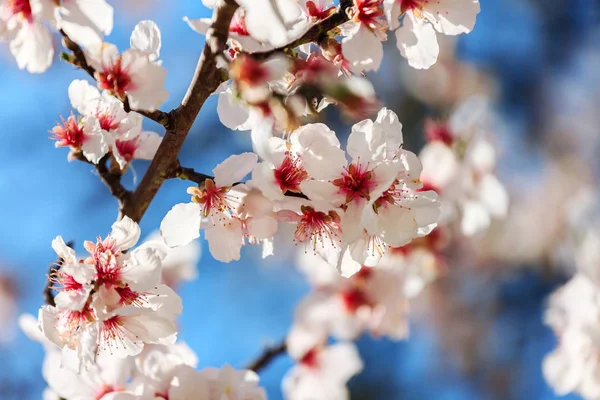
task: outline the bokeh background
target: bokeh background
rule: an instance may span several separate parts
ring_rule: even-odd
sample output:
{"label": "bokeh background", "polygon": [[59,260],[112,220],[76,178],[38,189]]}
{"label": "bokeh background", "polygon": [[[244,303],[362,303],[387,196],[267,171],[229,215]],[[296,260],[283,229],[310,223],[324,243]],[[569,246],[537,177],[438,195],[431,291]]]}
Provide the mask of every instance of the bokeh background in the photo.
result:
{"label": "bokeh background", "polygon": [[[405,127],[406,147],[416,152],[422,145],[423,118],[446,116],[470,94],[482,94],[491,100],[494,117],[495,139],[500,150],[499,175],[511,193],[512,208],[507,221],[493,226],[487,238],[477,239],[478,256],[458,258],[413,304],[410,339],[399,343],[365,337],[357,341],[366,369],[349,383],[353,399],[551,399],[556,398],[541,376],[541,359],[556,345],[554,334],[541,322],[547,294],[567,279],[571,271],[555,259],[554,253],[561,228],[560,216],[570,195],[580,184],[597,182],[600,112],[600,2],[588,0],[483,0],[474,32],[445,43],[441,60],[428,72],[409,70],[390,39],[383,69],[370,76],[384,104],[398,113]],[[108,233],[116,214],[116,203],[87,164],[66,161],[67,149],[55,149],[48,132],[60,116],[69,114],[68,85],[75,78],[84,79],[84,73],[58,61],[44,75],[31,75],[17,69],[5,46],[0,47],[0,315],[0,399],[39,399],[45,384],[40,374],[43,348],[20,333],[14,322],[18,313],[38,313],[49,263],[55,258],[49,242],[59,234],[82,250],[82,242]],[[180,337],[197,352],[201,367],[228,364],[242,368],[259,353],[264,345],[280,341],[291,323],[294,307],[310,287],[293,267],[294,247],[281,248],[279,257],[262,261],[256,248],[245,249],[241,261],[225,265],[213,260],[207,250],[200,261],[198,279],[180,286],[184,304]],[[163,45],[161,58],[168,71],[167,87],[172,95],[162,109],[174,108],[185,92],[204,41],[181,20],[209,15],[198,0],[139,0],[113,3],[117,9],[114,33],[107,39],[126,49],[130,32],[139,19],[154,19],[162,29]],[[216,99],[208,100],[186,142],[181,163],[207,173],[228,155],[250,149],[249,135],[224,129],[216,115]],[[173,203],[187,201],[186,182],[167,181],[141,223],[143,235],[151,234]],[[260,374],[271,400],[282,399],[279,383],[292,361],[282,356]],[[343,137],[351,123],[330,110],[325,116]],[[138,161],[125,178],[130,187],[148,165]],[[148,122],[147,129],[159,128]]]}

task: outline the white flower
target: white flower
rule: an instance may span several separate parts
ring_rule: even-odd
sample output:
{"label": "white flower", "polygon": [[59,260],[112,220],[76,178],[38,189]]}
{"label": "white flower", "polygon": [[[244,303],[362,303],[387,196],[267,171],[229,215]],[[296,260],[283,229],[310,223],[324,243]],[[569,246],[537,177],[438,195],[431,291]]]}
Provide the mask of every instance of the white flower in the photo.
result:
{"label": "white flower", "polygon": [[71,151],[68,156],[69,160],[73,159],[74,155],[80,151],[86,159],[95,164],[109,151],[109,141],[101,127],[98,119],[92,116],[85,118],[78,118],[71,114],[66,120],[62,117],[62,122],[54,127],[51,132],[51,139],[56,140],[55,147],[69,147]]}
{"label": "white flower", "polygon": [[419,154],[423,164],[423,172],[421,177],[425,187],[436,191],[442,199],[442,212],[440,223],[446,223],[459,218],[462,234],[470,236],[485,232],[493,219],[501,219],[507,215],[509,199],[505,188],[495,175],[496,151],[485,131],[487,111],[486,102],[480,98],[474,97],[462,104],[453,114],[448,123],[439,123],[429,122],[426,126],[426,134],[429,141]]}
{"label": "white flower", "polygon": [[[214,179],[206,179],[202,187],[192,187],[187,190],[192,196],[193,203],[181,203],[174,206],[167,214],[161,223],[160,231],[167,245],[174,247],[185,245],[199,237],[200,228],[206,228],[206,238],[209,242],[211,254],[217,259],[226,262],[239,259],[239,252],[244,243],[242,224],[237,216],[232,214],[239,204],[239,196],[230,189],[253,170],[257,162],[257,156],[253,153],[242,153],[244,154],[231,156],[213,169]],[[203,218],[208,221],[202,224]]]}
{"label": "white flower", "polygon": [[[480,10],[479,0],[441,0],[437,1],[417,0],[383,0],[384,9],[391,29],[396,29],[397,46],[403,57],[407,58],[409,65],[418,69],[427,69],[437,61],[439,48],[435,31],[447,35],[456,35],[470,32],[475,24],[476,16]],[[404,14],[401,26],[398,20]]]}
{"label": "white flower", "polygon": [[50,33],[44,22],[52,23],[54,21],[52,9],[56,6],[49,0],[0,0],[0,41],[8,41],[10,45],[10,51],[15,58],[20,69],[26,69],[32,73],[40,73],[46,71],[51,64],[54,53],[52,38]]}
{"label": "white flower", "polygon": [[44,306],[39,313],[39,321],[42,331],[47,338],[63,350],[63,359],[71,358],[73,369],[94,364],[97,354],[109,354],[121,357],[138,354],[146,343],[173,343],[177,330],[175,319],[182,311],[181,299],[167,285],[159,285],[161,273],[161,261],[165,255],[161,248],[148,243],[131,251],[125,252],[136,244],[140,236],[139,225],[127,217],[113,224],[111,234],[104,240],[98,239],[97,243],[85,242],[85,248],[91,254],[87,259],[78,261],[73,250],[67,246],[59,236],[51,244],[61,259],[59,268],[50,276],[60,293],[56,297],[56,307]]}
{"label": "white flower", "polygon": [[600,393],[600,360],[598,356],[600,348],[598,341],[599,334],[598,323],[600,319],[600,291],[584,274],[577,274],[569,282],[552,294],[545,317],[546,323],[552,327],[560,340],[557,348],[544,359],[543,366],[543,372],[546,379],[558,395],[564,395],[571,392],[577,393],[586,399],[596,399]]}
{"label": "white flower", "polygon": [[85,49],[87,60],[96,71],[95,76],[99,88],[107,90],[122,100],[127,96],[130,104],[133,109],[147,110],[152,111],[159,107],[168,97],[168,92],[164,87],[166,75],[166,70],[155,61],[160,47],[160,31],[149,21],[144,21],[143,25],[138,25],[132,36],[131,41],[135,47],[119,54],[115,44],[103,43],[91,46]]}
{"label": "white flower", "polygon": [[364,368],[354,344],[350,343],[341,343],[325,346],[321,343],[303,352],[294,352],[296,336],[290,335],[287,341],[288,347],[292,349],[289,353],[300,362],[284,376],[282,383],[282,389],[287,400],[349,400],[349,393],[346,386],[348,380]]}
{"label": "white flower", "polygon": [[362,71],[377,70],[381,64],[383,57],[383,46],[381,42],[387,40],[387,26],[382,5],[383,0],[354,0],[354,6],[347,11],[352,20],[343,26],[342,52],[344,57],[349,63],[352,71],[356,73],[361,73]]}

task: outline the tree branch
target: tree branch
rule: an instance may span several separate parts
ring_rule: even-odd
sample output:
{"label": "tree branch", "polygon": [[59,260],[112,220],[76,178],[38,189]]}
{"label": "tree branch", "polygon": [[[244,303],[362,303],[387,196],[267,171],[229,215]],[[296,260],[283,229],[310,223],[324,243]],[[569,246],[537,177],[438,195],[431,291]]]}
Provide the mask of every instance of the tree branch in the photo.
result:
{"label": "tree branch", "polygon": [[216,59],[224,50],[229,31],[229,27],[234,14],[239,6],[234,0],[218,0],[213,16],[213,22],[206,36],[206,42],[190,86],[180,106],[170,112],[171,121],[168,125],[166,133],[150,165],[139,186],[125,203],[121,210],[121,215],[126,215],[136,221],[140,221],[152,200],[166,179],[174,174],[179,166],[177,158],[184,141],[201,108],[206,100],[218,87],[223,81]]}
{"label": "tree branch", "polygon": [[[95,69],[89,65],[82,49],[78,44],[71,40],[65,32],[61,28],[60,32],[63,37],[62,42],[63,46],[72,52],[74,54],[71,55],[63,53],[61,57],[63,60],[87,72],[96,81]],[[129,105],[127,96],[123,101],[126,112],[134,111],[166,127],[167,127],[170,121],[170,117],[169,114],[160,110],[151,111],[139,110],[132,110]]]}
{"label": "tree branch", "polygon": [[341,0],[337,11],[327,18],[311,27],[303,36],[284,46],[267,51],[261,52],[256,52],[249,54],[253,57],[259,59],[265,59],[277,53],[283,52],[286,53],[290,50],[302,45],[314,42],[319,43],[328,37],[328,33],[349,20],[348,11],[353,5],[353,0]]}
{"label": "tree branch", "polygon": [[[114,157],[109,154],[103,156],[95,166],[102,182],[108,187],[110,192],[119,202],[120,206],[130,197],[131,193],[121,184],[121,173],[120,168],[113,168],[116,163]],[[110,158],[111,162],[111,168],[108,168],[107,163]]]}
{"label": "tree branch", "polygon": [[285,340],[280,343],[274,346],[266,347],[261,355],[247,366],[246,369],[248,369],[258,373],[258,372],[264,368],[280,355],[284,354],[287,350],[287,346]]}

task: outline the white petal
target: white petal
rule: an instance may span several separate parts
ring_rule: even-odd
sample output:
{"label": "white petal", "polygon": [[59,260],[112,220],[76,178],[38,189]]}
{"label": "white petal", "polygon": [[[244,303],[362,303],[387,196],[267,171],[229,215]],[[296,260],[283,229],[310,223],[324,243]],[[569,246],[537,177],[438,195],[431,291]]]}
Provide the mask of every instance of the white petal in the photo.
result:
{"label": "white petal", "polygon": [[211,23],[212,22],[210,18],[203,18],[199,19],[191,20],[187,17],[184,17],[183,20],[187,23],[190,28],[198,33],[205,35],[210,27]]}
{"label": "white petal", "polygon": [[457,35],[463,33],[469,33],[474,27],[477,15],[480,11],[480,5],[478,0],[446,0],[442,1],[436,1],[428,2],[423,10],[423,14],[433,25],[438,32],[448,35]]}
{"label": "white petal", "polygon": [[161,143],[163,138],[158,134],[154,132],[141,132],[139,142],[133,158],[147,160],[152,160],[154,157]]}
{"label": "white petal", "polygon": [[100,99],[100,94],[97,88],[91,85],[88,81],[82,80],[74,80],[69,86],[68,93],[71,104],[79,113],[84,115],[87,114],[94,102]]}
{"label": "white petal", "polygon": [[474,201],[467,201],[463,204],[462,211],[461,230],[464,235],[471,236],[481,232],[489,227],[491,221],[489,212],[486,209],[482,204]]}
{"label": "white petal", "polygon": [[72,0],[63,3],[60,9],[60,26],[72,40],[84,47],[96,45],[102,42],[104,35],[108,35],[112,31],[114,10],[105,0]]}
{"label": "white petal", "polygon": [[248,121],[250,117],[250,113],[249,106],[242,100],[237,98],[228,90],[220,93],[218,99],[217,110],[221,123],[228,128],[234,130],[246,130],[250,128],[248,125]]}
{"label": "white petal", "polygon": [[509,201],[508,194],[500,181],[494,175],[487,175],[480,179],[479,193],[481,200],[493,216],[497,218],[502,218],[507,214]]}
{"label": "white petal", "polygon": [[373,34],[370,30],[362,25],[355,31],[353,35],[345,37],[342,42],[342,52],[344,57],[350,64],[353,72],[358,73],[363,71],[378,70],[381,64],[383,57],[383,46],[379,38]]}
{"label": "white petal", "polygon": [[10,49],[12,54],[15,58],[20,69],[25,69],[32,73],[41,73],[47,70],[51,64],[54,53],[52,37],[47,28],[40,22],[22,24],[21,28],[17,31],[16,36],[10,41]]}
{"label": "white petal", "polygon": [[70,247],[66,245],[62,237],[58,236],[52,240],[52,245],[51,243],[52,248],[56,253],[64,262],[68,263],[72,263],[76,262],[76,254],[74,250]]}
{"label": "white petal", "polygon": [[123,282],[129,285],[133,291],[142,292],[149,290],[154,287],[160,282],[161,276],[162,260],[166,254],[160,250],[149,246],[145,246],[134,250],[121,272]]}
{"label": "white petal", "polygon": [[185,245],[189,243],[200,236],[199,232],[201,221],[201,208],[199,204],[195,203],[181,203],[174,206],[166,215],[162,221],[160,227],[160,232],[166,244],[172,247]]}
{"label": "white petal", "polygon": [[117,245],[121,250],[125,250],[130,248],[134,246],[138,241],[140,237],[141,233],[140,227],[137,223],[127,216],[119,221],[115,222],[112,226],[112,230],[110,236],[116,241]]}
{"label": "white petal", "polygon": [[138,23],[135,27],[130,38],[130,47],[148,54],[152,61],[156,60],[160,56],[161,40],[161,34],[157,25],[152,20],[145,20]]}
{"label": "white petal", "polygon": [[76,263],[74,264],[68,264],[62,265],[61,270],[71,276],[72,276],[75,281],[81,284],[85,284],[88,283],[95,278],[97,272],[95,266],[91,264],[81,263]]}
{"label": "white petal", "polygon": [[240,221],[236,219],[232,219],[224,225],[211,226],[205,230],[205,237],[209,244],[209,249],[213,257],[217,260],[224,262],[228,262],[240,259],[240,251],[244,244],[244,240]]}
{"label": "white petal", "polygon": [[427,69],[433,65],[437,60],[439,52],[439,46],[437,40],[436,33],[432,25],[415,17],[412,12],[407,12],[404,17],[402,26],[396,30],[395,34],[397,42],[397,46],[400,51],[401,55],[407,59],[410,66],[417,69]]}
{"label": "white petal", "polygon": [[258,161],[258,157],[255,153],[247,152],[239,155],[233,155],[229,157],[216,167],[213,170],[216,185],[220,187],[231,186],[235,183],[241,181],[246,176],[252,172]]}
{"label": "white petal", "polygon": [[278,223],[276,219],[270,216],[259,216],[257,217],[253,217],[247,220],[247,225],[248,233],[252,236],[258,239],[265,239],[272,238],[278,230]]}

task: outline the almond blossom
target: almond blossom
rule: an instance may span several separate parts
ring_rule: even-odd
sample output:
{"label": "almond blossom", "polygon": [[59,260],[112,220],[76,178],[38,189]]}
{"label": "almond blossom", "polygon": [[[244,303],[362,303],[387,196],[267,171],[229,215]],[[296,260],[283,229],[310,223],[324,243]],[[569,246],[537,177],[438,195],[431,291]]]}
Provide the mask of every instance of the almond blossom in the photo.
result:
{"label": "almond blossom", "polygon": [[[111,150],[122,170],[134,159],[140,159],[151,160],[154,156],[162,138],[154,132],[146,132],[142,130],[142,118],[140,114],[133,112],[125,112],[122,102],[106,91],[100,92],[86,81],[80,80],[74,80],[69,87],[69,97],[74,108],[83,116],[83,120],[97,120],[100,126],[102,139],[101,146],[102,156]],[[83,153],[87,158],[87,152],[82,147]],[[97,162],[96,158],[90,161]]]}
{"label": "almond blossom", "polygon": [[107,139],[98,119],[94,117],[85,118],[77,117],[72,114],[65,120],[64,118],[50,131],[52,140],[56,140],[55,147],[69,147],[70,151],[68,157],[69,160],[73,160],[77,153],[81,152],[86,159],[95,164],[106,154],[108,153],[109,147]]}
{"label": "almond blossom", "polygon": [[231,156],[213,169],[214,179],[207,178],[201,187],[190,187],[187,192],[193,196],[191,203],[181,203],[174,206],[166,215],[161,223],[160,231],[167,245],[174,247],[184,245],[199,237],[201,227],[205,230],[211,253],[216,259],[226,262],[239,259],[239,253],[245,238],[242,221],[237,217],[235,210],[241,203],[239,194],[232,190],[233,185],[237,183],[253,170],[257,162],[257,156],[253,153],[245,153]]}
{"label": "almond blossom", "polygon": [[426,130],[429,143],[421,150],[420,157],[423,163],[422,180],[426,188],[435,190],[443,201],[441,223],[447,223],[453,220],[459,220],[461,230],[464,235],[471,236],[485,231],[489,226],[493,218],[500,219],[506,215],[509,201],[506,191],[494,173],[496,161],[496,150],[488,137],[486,117],[488,112],[486,104],[481,98],[471,98],[458,108],[447,123],[428,123]]}
{"label": "almond blossom", "polygon": [[116,46],[110,43],[101,43],[85,48],[86,61],[95,69],[95,76],[99,88],[108,91],[116,97],[123,101],[127,98],[131,107],[135,109],[152,111],[158,108],[168,97],[168,92],[164,87],[166,71],[156,60],[160,47],[160,33],[156,27],[148,22],[141,22],[145,25],[136,27],[131,39],[131,48],[120,54]]}
{"label": "almond blossom", "polygon": [[342,52],[344,57],[349,63],[353,72],[360,73],[363,71],[378,70],[381,64],[383,57],[383,47],[382,42],[387,40],[387,22],[384,15],[383,6],[383,0],[354,0],[354,6],[346,11],[351,21],[342,26],[342,31],[345,37],[342,41]]}
{"label": "almond blossom", "polygon": [[54,22],[53,10],[54,4],[49,0],[1,0],[0,5],[0,41],[8,41],[10,45],[10,51],[15,58],[20,69],[25,69],[32,73],[40,73],[45,72],[52,62],[54,51],[51,34],[45,24]]}
{"label": "almond blossom", "polygon": [[326,337],[322,337],[317,333],[298,329],[290,332],[286,341],[289,354],[298,362],[284,377],[282,383],[282,389],[287,400],[344,400],[349,399],[349,393],[346,384],[349,379],[363,369],[363,364],[354,345],[342,342],[331,345],[326,345]]}
{"label": "almond blossom", "polygon": [[[441,0],[437,1],[421,0],[383,0],[383,6],[391,29],[395,30],[397,46],[402,56],[406,58],[411,67],[419,69],[429,69],[437,60],[439,49],[436,32],[448,35],[456,35],[470,32],[475,24],[476,16],[480,10],[479,0]],[[403,16],[401,25],[398,21]]]}
{"label": "almond blossom", "polygon": [[145,343],[169,343],[173,341],[177,331],[174,320],[181,312],[181,300],[167,285],[159,285],[163,254],[160,250],[147,245],[126,253],[139,240],[140,230],[136,223],[126,217],[114,224],[111,234],[104,240],[98,239],[96,243],[86,241],[85,248],[90,254],[86,259],[77,261],[73,250],[58,236],[53,242],[53,247],[62,261],[51,278],[59,294],[56,298],[56,306],[43,306],[39,313],[39,321],[42,331],[47,338],[63,350],[63,361],[72,358],[74,369],[94,364],[97,354],[109,354],[121,357],[138,354],[143,348]]}
{"label": "almond blossom", "polygon": [[[319,145],[303,157],[305,168],[311,179],[301,184],[302,192],[312,199],[330,202],[335,207],[340,207],[345,211],[340,216],[344,243],[353,247],[351,253],[358,263],[364,263],[368,255],[383,254],[387,245],[402,246],[415,237],[428,234],[437,222],[439,205],[436,194],[432,192],[417,192],[419,185],[420,163],[414,154],[402,149],[402,126],[394,113],[384,108],[379,113],[376,121],[364,120],[354,125],[348,140],[347,150],[353,161],[347,164],[343,151],[339,147],[339,142],[329,146]],[[345,253],[342,245],[340,254]]]}

